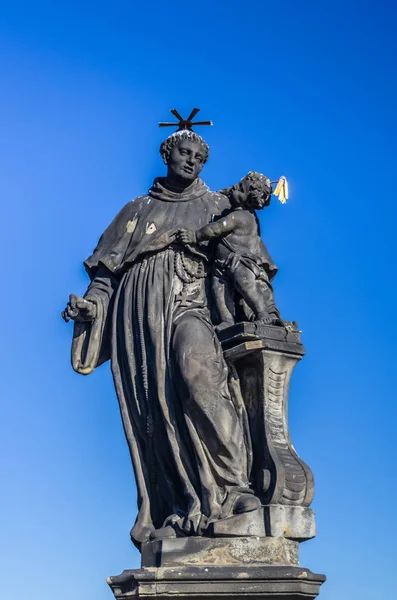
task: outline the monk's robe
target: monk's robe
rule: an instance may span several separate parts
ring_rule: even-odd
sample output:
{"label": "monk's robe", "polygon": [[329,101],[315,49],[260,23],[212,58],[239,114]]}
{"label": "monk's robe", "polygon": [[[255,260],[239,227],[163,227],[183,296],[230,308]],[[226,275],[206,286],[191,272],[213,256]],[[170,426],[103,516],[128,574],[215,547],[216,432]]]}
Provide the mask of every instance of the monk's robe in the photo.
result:
{"label": "monk's robe", "polygon": [[73,369],[82,374],[91,373],[96,366],[110,359],[125,432],[131,455],[137,484],[139,514],[130,535],[138,546],[149,538],[154,529],[170,524],[186,535],[201,535],[211,522],[230,515],[230,498],[238,491],[248,491],[251,454],[246,416],[237,381],[228,369],[211,321],[209,302],[209,266],[212,260],[212,248],[204,244],[183,247],[176,243],[176,231],[180,228],[198,230],[229,208],[225,195],[210,192],[199,178],[180,195],[166,189],[162,180],[157,179],[148,194],[127,204],[102,235],[94,252],[84,264],[92,281],[84,297],[96,303],[97,315],[91,323],[76,323],[72,351]]}

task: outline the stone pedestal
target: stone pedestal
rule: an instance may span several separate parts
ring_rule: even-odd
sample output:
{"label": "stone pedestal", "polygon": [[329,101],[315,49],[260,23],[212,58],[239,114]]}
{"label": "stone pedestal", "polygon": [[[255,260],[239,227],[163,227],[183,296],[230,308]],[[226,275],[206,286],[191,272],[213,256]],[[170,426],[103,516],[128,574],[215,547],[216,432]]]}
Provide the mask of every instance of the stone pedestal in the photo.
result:
{"label": "stone pedestal", "polygon": [[259,566],[271,565],[286,566],[299,566],[298,542],[279,537],[246,537],[220,538],[189,537],[183,538],[149,542],[144,544],[142,548],[142,568],[153,567],[161,568],[182,566],[191,567]]}
{"label": "stone pedestal", "polygon": [[224,599],[315,600],[325,578],[299,566],[299,543],[315,537],[314,513],[309,507],[313,496],[314,484],[311,470],[297,454],[291,442],[288,426],[288,388],[293,368],[305,353],[299,333],[293,326],[279,327],[253,323],[240,323],[219,333],[227,362],[238,377],[247,413],[253,448],[252,488],[262,502],[262,508],[213,523],[206,533],[208,537],[189,537],[146,542],[142,548],[142,569],[125,571],[119,576],[109,578],[108,582],[116,598],[120,600],[150,598],[154,600],[177,599],[213,600]]}
{"label": "stone pedestal", "polygon": [[309,570],[299,567],[299,542],[282,536],[264,537],[252,536],[225,538],[190,537],[148,542],[142,546],[142,569],[126,570],[121,575],[107,578],[116,600],[144,599],[162,600],[174,598],[181,600],[253,599],[286,600],[314,600],[319,593],[321,584],[325,581],[325,576],[314,574]]}
{"label": "stone pedestal", "polygon": [[180,600],[230,600],[262,599],[273,600],[313,600],[317,597],[321,585],[326,578],[322,575],[317,575],[306,569],[295,567],[259,567],[255,566],[233,567],[210,567],[146,568],[133,571],[125,571],[118,577],[109,578],[108,582],[117,600],[144,599],[169,600],[173,598]]}

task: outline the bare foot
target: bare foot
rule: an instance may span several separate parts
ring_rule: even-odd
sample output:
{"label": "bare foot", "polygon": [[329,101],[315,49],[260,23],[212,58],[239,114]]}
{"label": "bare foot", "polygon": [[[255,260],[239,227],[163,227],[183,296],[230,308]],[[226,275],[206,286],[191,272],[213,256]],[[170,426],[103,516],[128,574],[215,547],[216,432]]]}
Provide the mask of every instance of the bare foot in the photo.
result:
{"label": "bare foot", "polygon": [[283,325],[283,322],[277,313],[259,313],[258,318],[255,322],[257,323],[269,325]]}

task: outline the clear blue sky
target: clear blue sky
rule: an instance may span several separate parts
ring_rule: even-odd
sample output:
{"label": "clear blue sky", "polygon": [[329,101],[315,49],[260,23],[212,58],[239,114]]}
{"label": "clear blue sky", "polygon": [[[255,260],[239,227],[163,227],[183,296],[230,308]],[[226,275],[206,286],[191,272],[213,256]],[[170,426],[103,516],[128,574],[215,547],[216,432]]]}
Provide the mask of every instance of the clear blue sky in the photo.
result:
{"label": "clear blue sky", "polygon": [[301,546],[302,565],[329,576],[321,594],[322,600],[395,600],[396,476],[396,226],[396,3],[359,1],[203,1],[198,5],[180,2],[86,1],[52,2],[3,1],[0,20],[0,180],[2,204],[1,384],[0,451],[3,486],[1,497],[1,596],[39,600],[60,600],[111,600],[105,577],[139,565],[139,556],[128,539],[136,512],[135,486],[108,365],[86,378],[76,375],[68,365],[72,330],[59,317],[70,292],[83,293],[88,282],[81,265],[106,225],[128,200],[145,192],[155,175],[165,172],[157,149],[164,133],[156,128],[174,105],[184,114],[197,105],[216,125],[204,134],[211,147],[211,158],[202,175],[213,190],[235,182],[249,170],[259,170],[274,179],[283,173],[290,179],[291,201],[284,207],[275,202],[261,214],[263,236],[280,270],[274,289],[284,317],[298,320],[308,353],[293,376],[290,398],[290,427],[294,445],[315,473],[318,538]]}

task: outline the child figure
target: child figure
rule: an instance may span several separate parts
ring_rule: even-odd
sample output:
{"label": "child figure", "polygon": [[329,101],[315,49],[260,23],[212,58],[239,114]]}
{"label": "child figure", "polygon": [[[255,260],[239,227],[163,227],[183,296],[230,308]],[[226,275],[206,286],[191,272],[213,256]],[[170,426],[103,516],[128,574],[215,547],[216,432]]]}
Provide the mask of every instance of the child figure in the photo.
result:
{"label": "child figure", "polygon": [[232,208],[227,215],[195,232],[184,229],[179,230],[177,234],[178,241],[183,244],[198,244],[205,240],[219,240],[215,252],[215,267],[213,277],[213,289],[216,305],[221,322],[218,329],[230,326],[235,323],[235,307],[234,294],[236,290],[254,314],[255,320],[268,324],[283,325],[275,303],[273,289],[270,283],[277,271],[269,256],[259,233],[259,223],[255,211],[262,209],[269,204],[272,190],[269,179],[257,172],[250,172],[239,183],[220,192],[229,196]]}

